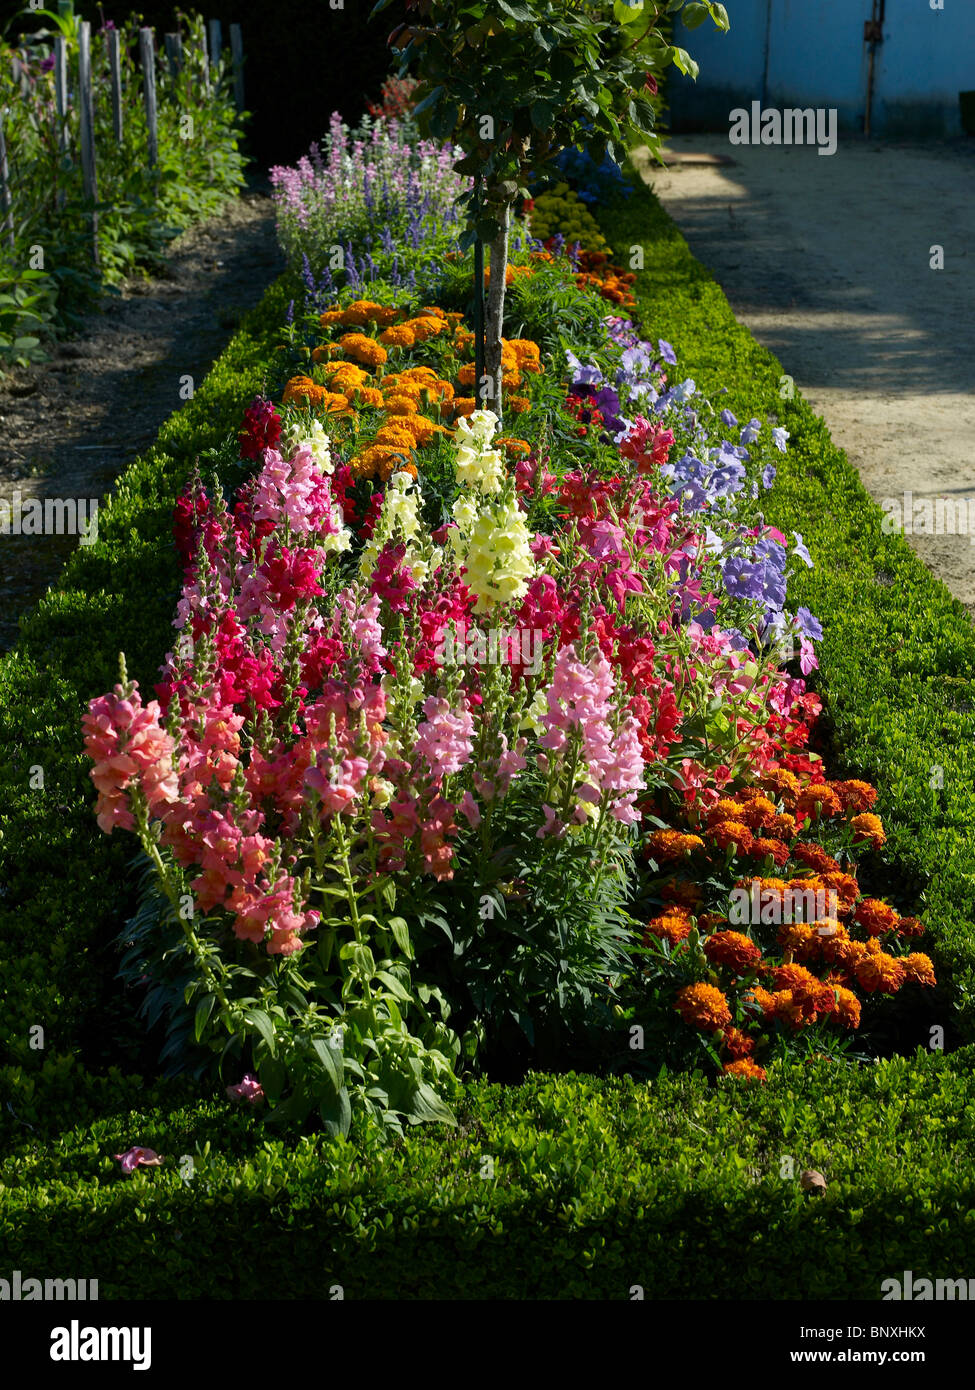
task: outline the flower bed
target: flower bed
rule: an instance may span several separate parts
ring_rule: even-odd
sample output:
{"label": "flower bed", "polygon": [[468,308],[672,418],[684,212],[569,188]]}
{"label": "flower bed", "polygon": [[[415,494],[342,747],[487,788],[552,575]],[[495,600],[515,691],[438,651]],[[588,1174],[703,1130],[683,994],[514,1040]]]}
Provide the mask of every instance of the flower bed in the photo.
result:
{"label": "flower bed", "polygon": [[[801,535],[738,521],[737,498],[772,489],[788,431],[715,410],[690,381],[669,381],[674,349],[642,340],[629,321],[609,316],[590,360],[521,337],[503,340],[502,393],[525,438],[493,439],[498,417],[458,393],[473,386],[472,336],[459,311],[415,301],[381,279],[368,300],[348,286],[337,304],[292,324],[291,354],[307,368],[286,380],[281,413],[255,399],[237,442],[258,470],[229,499],[194,482],[176,513],[184,583],[175,623],[183,634],[148,705],[124,674],[114,693],[94,701],[85,722],[102,829],[135,831],[167,902],[168,957],[137,965],[158,992],[173,954],[191,983],[164,1004],[173,1055],[189,1034],[246,1070],[248,1099],[272,1101],[274,1119],[303,1121],[315,1109],[329,1128],[346,1134],[358,1109],[387,1123],[452,1118],[442,1102],[470,1067],[574,1055],[618,1067],[625,1030],[649,1069],[706,1055],[735,1078],[765,1079],[765,1057],[842,1053],[861,1020],[861,997],[934,986],[933,962],[911,946],[924,927],[860,886],[855,857],[885,843],[871,786],[828,779],[806,743],[821,702],[784,665],[797,645],[802,676],[814,671],[821,626],[808,608],[786,609],[790,561],[812,566]],[[509,269],[511,283],[598,300],[623,277],[609,264],[597,276],[529,243]],[[388,154],[378,138],[360,173],[367,190]]]}
{"label": "flower bed", "polygon": [[[957,1267],[968,1237],[966,1180],[953,1155],[970,1140],[971,1074],[968,1052],[897,1059],[866,1068],[772,1059],[764,1086],[742,1086],[732,1078],[533,1079],[523,1089],[470,1083],[455,1103],[465,1138],[427,1125],[368,1160],[337,1140],[276,1141],[224,1100],[195,1102],[200,1085],[186,1080],[145,1087],[139,1078],[88,1076],[64,1052],[132,1070],[134,1018],[115,1042],[106,1026],[106,1005],[119,1012],[111,936],[135,899],[124,871],[133,842],[96,833],[76,728],[85,699],[110,684],[114,646],[123,644],[144,691],[151,687],[180,580],[167,539],[175,494],[197,453],[229,483],[240,481],[237,445],[214,449],[266,374],[291,288],[272,294],[150,456],[131,470],[94,547],[74,557],[67,586],[43,600],[15,652],[0,661],[4,748],[2,949],[4,954],[6,1055],[23,1064],[2,1073],[5,1205],[11,1266],[59,1265],[84,1242],[110,1296],[130,1295],[133,1262],[145,1270],[141,1296],[212,1296],[227,1272],[201,1253],[214,1238],[255,1252],[254,1269],[277,1269],[286,1295],[322,1296],[317,1274],[296,1285],[296,1250],[319,1251],[334,1219],[335,1277],[395,1296],[448,1295],[626,1297],[635,1279],[659,1296],[836,1297],[835,1268],[843,1268],[843,1294],[874,1299],[891,1268]],[[863,841],[862,882],[908,911],[929,879],[923,917],[937,934],[936,971],[964,984],[967,944],[964,845],[972,822],[966,744],[939,742],[939,729],[964,725],[944,704],[945,679],[970,673],[970,645],[959,610],[896,538],[882,538],[872,506],[808,409],[777,398],[778,368],[751,341],[654,204],[640,191],[639,225],[656,239],[635,287],[643,318],[675,343],[681,363],[747,419],[752,408],[779,412],[792,437],[763,508],[828,562],[790,577],[791,605],[808,604],[824,622],[818,683],[834,774],[875,782],[889,842],[882,858]],[[879,558],[892,565],[914,621],[899,663],[870,634],[889,625],[886,589],[865,586]],[[635,915],[642,928],[665,914],[665,879],[696,878],[718,851],[692,819],[670,827],[703,840],[688,859],[642,876],[661,891]],[[941,829],[932,804],[911,795],[905,768],[939,760],[946,770]],[[139,1143],[163,1156],[162,1167],[121,1179],[111,1157]],[[705,1061],[697,1030],[677,1018],[674,979],[665,980],[667,1039],[684,1038]],[[912,983],[932,1022],[951,1022],[951,995]],[[189,1151],[210,1168],[200,1190],[181,1182],[176,1159]],[[797,1180],[806,1165],[827,1173],[827,1200],[809,1200]],[[620,253],[638,234],[617,210],[602,223]],[[581,396],[564,422],[564,447],[579,448],[586,408]],[[848,816],[821,820],[815,835],[835,856]],[[530,396],[565,401],[564,382],[531,375]],[[428,459],[454,464],[445,442],[413,453],[421,487]],[[544,302],[537,276],[514,287],[518,305]],[[501,1181],[486,1186],[480,1175],[483,1154],[502,1156]],[[45,794],[28,793],[26,770],[39,761],[47,771]],[[728,889],[757,864],[731,856],[723,884]],[[905,688],[920,699],[916,726],[895,705]],[[47,1052],[33,1051],[28,1030],[39,1021],[47,1029]],[[735,495],[742,521],[755,524],[747,488]],[[537,1233],[552,1215],[555,1262]],[[717,379],[706,376],[705,354],[725,353]],[[442,1176],[449,1170],[456,1201],[445,1213]],[[240,1296],[268,1294],[238,1275]],[[811,1041],[844,1036],[826,1021]],[[943,867],[933,851],[944,839],[952,852]],[[889,776],[871,741],[893,755]],[[530,335],[546,342],[543,309]],[[453,1239],[445,1244],[436,1223],[449,1219]],[[782,1177],[782,1156],[792,1158],[795,1178]],[[779,875],[775,854],[759,879]],[[667,293],[646,297],[658,274]],[[368,1212],[352,1191],[375,1195]],[[633,1213],[634,1175],[643,1209]]]}

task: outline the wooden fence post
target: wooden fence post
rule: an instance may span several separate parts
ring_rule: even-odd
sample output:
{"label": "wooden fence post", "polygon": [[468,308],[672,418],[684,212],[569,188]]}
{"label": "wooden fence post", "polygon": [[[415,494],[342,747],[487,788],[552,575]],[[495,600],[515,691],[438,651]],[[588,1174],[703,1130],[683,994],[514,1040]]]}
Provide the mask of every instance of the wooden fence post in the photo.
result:
{"label": "wooden fence post", "polygon": [[244,94],[243,51],[242,32],[239,24],[230,24],[230,34],[234,79],[235,101],[236,109],[241,112],[244,108]]}
{"label": "wooden fence post", "polygon": [[99,266],[98,239],[98,218],[95,206],[98,196],[94,141],[94,119],[90,45],[90,22],[81,22],[79,29],[79,97],[82,169],[84,194],[86,199],[92,201],[91,225],[94,266]]}
{"label": "wooden fence post", "polygon": [[182,39],[180,33],[171,33],[164,36],[165,47],[169,66],[170,75],[174,80],[178,78],[182,67]]}
{"label": "wooden fence post", "polygon": [[220,20],[210,20],[208,24],[210,40],[210,62],[215,69],[219,68],[222,51],[222,29]]}
{"label": "wooden fence post", "polygon": [[123,141],[123,119],[120,44],[120,35],[117,29],[106,30],[106,38],[110,75],[114,136],[117,144],[121,145]]}
{"label": "wooden fence post", "polygon": [[207,34],[206,26],[202,25],[202,62],[204,90],[209,95],[211,91]]}
{"label": "wooden fence post", "polygon": [[9,172],[3,123],[5,108],[0,110],[0,202],[4,215],[4,225],[11,250],[15,249],[15,237],[11,195],[9,181]]}
{"label": "wooden fence post", "polygon": [[140,58],[143,74],[144,101],[148,132],[148,150],[150,167],[156,167],[158,163],[158,140],[153,33],[152,28],[139,28]]}
{"label": "wooden fence post", "polygon": [[54,41],[56,110],[60,127],[59,134],[59,146],[62,154],[67,153],[68,143],[66,124],[67,116],[67,47],[65,38],[59,34]]}

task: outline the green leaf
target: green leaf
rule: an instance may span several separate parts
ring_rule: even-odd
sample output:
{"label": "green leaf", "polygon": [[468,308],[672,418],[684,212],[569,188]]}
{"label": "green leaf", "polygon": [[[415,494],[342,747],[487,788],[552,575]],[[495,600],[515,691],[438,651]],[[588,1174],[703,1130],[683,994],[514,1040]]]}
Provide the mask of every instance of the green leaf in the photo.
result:
{"label": "green leaf", "polygon": [[699,72],[699,66],[682,47],[675,47],[673,61],[681,72],[695,80],[697,79]]}
{"label": "green leaf", "polygon": [[638,0],[632,5],[627,4],[620,0],[615,0],[613,7],[613,13],[618,23],[627,26],[637,23],[644,18],[644,8],[642,0]]}
{"label": "green leaf", "polygon": [[348,1136],[350,1130],[352,1117],[351,1106],[347,1089],[343,1085],[335,1096],[321,1103],[320,1112],[326,1134],[331,1138]]}
{"label": "green leaf", "polygon": [[687,30],[692,30],[700,26],[710,15],[709,5],[701,0],[690,0],[681,13],[681,21]]}
{"label": "green leaf", "polygon": [[420,1082],[413,1095],[409,1111],[410,1117],[419,1122],[437,1122],[455,1126],[457,1122],[453,1113],[427,1082]]}
{"label": "green leaf", "polygon": [[531,120],[536,129],[547,130],[552,124],[554,113],[554,109],[550,102],[540,100],[533,103],[530,109]]}
{"label": "green leaf", "polygon": [[395,998],[408,1002],[413,999],[409,992],[397,978],[388,971],[377,970],[374,978],[378,979],[383,982]]}
{"label": "green leaf", "polygon": [[388,924],[396,943],[403,955],[412,960],[414,955],[407,922],[402,917],[394,916],[389,919]]}
{"label": "green leaf", "polygon": [[194,1035],[197,1041],[201,1040],[208,1020],[213,1010],[216,1000],[215,995],[207,994],[200,999],[195,1012],[194,1023]]}
{"label": "green leaf", "polygon": [[269,1017],[263,1010],[248,1008],[243,1010],[243,1019],[257,1030],[273,1055],[275,1044],[275,1036],[273,1026]]}
{"label": "green leaf", "polygon": [[339,1058],[334,1050],[322,1039],[313,1039],[311,1048],[321,1064],[322,1068],[328,1075],[337,1094],[343,1088],[344,1082],[343,1067]]}
{"label": "green leaf", "polygon": [[723,3],[718,3],[717,0],[711,0],[709,7],[712,19],[717,27],[724,32],[730,30],[730,22],[727,10]]}

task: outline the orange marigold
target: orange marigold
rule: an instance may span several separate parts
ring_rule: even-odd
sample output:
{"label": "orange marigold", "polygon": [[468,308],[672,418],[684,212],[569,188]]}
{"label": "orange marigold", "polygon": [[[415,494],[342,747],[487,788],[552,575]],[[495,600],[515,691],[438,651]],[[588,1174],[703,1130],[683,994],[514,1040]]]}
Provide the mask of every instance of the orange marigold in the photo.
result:
{"label": "orange marigold", "polygon": [[900,962],[904,968],[906,981],[910,981],[926,986],[933,986],[937,983],[932,960],[926,954],[914,952],[900,958]]}
{"label": "orange marigold", "polygon": [[768,828],[778,814],[775,805],[767,798],[763,796],[757,796],[749,799],[744,809],[744,818],[747,825],[753,830]]}
{"label": "orange marigold", "polygon": [[752,1001],[767,1018],[775,1013],[777,995],[759,986],[753,986],[745,996],[746,1001]]}
{"label": "orange marigold", "polygon": [[721,798],[708,809],[706,817],[709,824],[714,824],[724,821],[740,821],[744,823],[745,807],[731,798]]}
{"label": "orange marigold", "polygon": [[896,993],[905,981],[906,973],[903,962],[897,958],[882,952],[873,952],[869,951],[854,964],[853,972],[859,985],[868,992]]}
{"label": "orange marigold", "polygon": [[852,920],[862,926],[870,936],[878,937],[894,930],[899,920],[899,914],[889,905],[875,898],[864,898],[857,904]]}
{"label": "orange marigold", "polygon": [[748,1057],[743,1057],[724,1065],[723,1070],[725,1074],[739,1078],[764,1082],[767,1078],[767,1071]]}
{"label": "orange marigold", "polygon": [[830,784],[840,800],[845,813],[853,812],[866,812],[872,809],[877,799],[878,792],[869,784],[863,781],[854,779],[847,781],[832,781]]}
{"label": "orange marigold", "polygon": [[896,929],[899,935],[907,938],[919,936],[924,934],[926,929],[924,924],[918,919],[914,917],[904,917],[900,918]]}
{"label": "orange marigold", "polygon": [[523,413],[527,411],[531,408],[531,402],[529,398],[512,394],[508,398],[506,402],[507,409],[512,413],[517,414]]}
{"label": "orange marigold", "polygon": [[814,820],[820,817],[825,818],[836,816],[842,812],[842,805],[838,796],[829,785],[821,783],[812,783],[801,791],[797,803],[796,810],[800,818]]}
{"label": "orange marigold", "polygon": [[751,849],[753,837],[747,826],[742,821],[729,820],[718,822],[709,826],[706,832],[707,838],[717,846],[720,850],[725,851],[734,843],[737,854],[747,854]]}
{"label": "orange marigold", "polygon": [[742,1031],[736,1027],[729,1027],[725,1032],[722,1045],[731,1057],[737,1060],[750,1054],[754,1049],[754,1040]]}
{"label": "orange marigold", "polygon": [[417,400],[410,395],[398,393],[385,398],[385,407],[388,414],[396,416],[417,414],[419,409]]}
{"label": "orange marigold", "polygon": [[682,988],[678,993],[675,1007],[686,1024],[712,1032],[731,1024],[732,1018],[726,997],[722,991],[715,987],[704,983],[698,983]]}
{"label": "orange marigold", "polygon": [[769,833],[781,839],[792,839],[796,832],[796,821],[794,816],[787,813],[775,815],[771,823],[764,827]]}
{"label": "orange marigold", "polygon": [[371,366],[383,365],[387,360],[388,355],[384,347],[380,345],[377,341],[362,334],[352,333],[342,334],[338,341],[344,353],[355,361]]}
{"label": "orange marigold", "polygon": [[800,783],[798,777],[788,769],[782,768],[773,768],[764,773],[760,780],[761,787],[782,801],[784,805],[790,808],[794,806],[800,790]]}
{"label": "orange marigold", "polygon": [[836,1000],[834,1015],[842,1026],[853,1029],[859,1026],[861,1015],[861,1003],[853,991],[845,987],[836,985],[834,989]]}
{"label": "orange marigold", "polygon": [[408,349],[413,347],[417,340],[411,324],[406,323],[386,327],[379,336],[378,342],[387,347]]}
{"label": "orange marigold", "polygon": [[455,419],[471,415],[479,406],[474,398],[459,397],[455,397],[450,403],[452,414]]}
{"label": "orange marigold", "polygon": [[868,813],[855,815],[851,820],[850,824],[854,832],[854,841],[869,841],[874,849],[880,849],[886,842],[886,837],[881,820],[878,816]]}
{"label": "orange marigold", "polygon": [[796,844],[793,848],[792,853],[797,860],[821,873],[832,872],[840,872],[839,863],[821,846],[814,842]]}
{"label": "orange marigold", "polygon": [[692,928],[692,919],[687,909],[680,905],[675,905],[647,922],[643,940],[646,945],[650,936],[668,941],[672,947],[686,939]]}
{"label": "orange marigold", "polygon": [[761,858],[771,858],[777,867],[784,867],[790,856],[790,848],[779,840],[761,837],[756,837],[752,842],[748,854]]}
{"label": "orange marigold", "polygon": [[729,930],[718,932],[707,938],[703,944],[703,949],[708,959],[712,964],[726,967],[742,975],[756,966],[761,962],[761,950],[746,934]]}
{"label": "orange marigold", "polygon": [[703,849],[703,841],[696,835],[682,833],[672,829],[660,829],[651,833],[646,842],[649,853],[656,859],[663,861],[681,858],[697,849]]}

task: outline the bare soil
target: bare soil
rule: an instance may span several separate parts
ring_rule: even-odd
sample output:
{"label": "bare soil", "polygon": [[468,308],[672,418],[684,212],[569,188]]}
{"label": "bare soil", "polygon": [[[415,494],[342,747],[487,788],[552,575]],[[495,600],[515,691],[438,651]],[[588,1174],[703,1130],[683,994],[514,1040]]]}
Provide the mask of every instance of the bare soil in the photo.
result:
{"label": "bare soil", "polygon": [[[975,524],[975,139],[922,145],[843,142],[833,156],[819,156],[815,147],[730,147],[726,136],[675,136],[667,142],[673,155],[733,155],[734,164],[717,166],[686,160],[664,170],[644,162],[641,169],[697,256],[722,284],[736,316],[775,355],[857,468],[866,487],[878,502],[912,492],[916,498],[973,499],[972,519]],[[975,615],[975,534],[909,536],[910,545]],[[932,247],[943,247],[944,269],[931,269]]]}
{"label": "bare soil", "polygon": [[[154,278],[129,279],[118,296],[106,296],[102,312],[88,315],[80,332],[55,349],[50,362],[15,372],[0,382],[0,497],[12,504],[16,491],[22,498],[103,499],[120,473],[152,442],[162,422],[181,405],[180,379],[189,375],[198,387],[246,311],[256,304],[270,281],[285,267],[275,240],[272,204],[266,189],[253,186],[215,218],[190,229],[170,246],[165,270]],[[16,641],[19,617],[51,584],[77,540],[74,536],[0,536],[0,652]]]}

